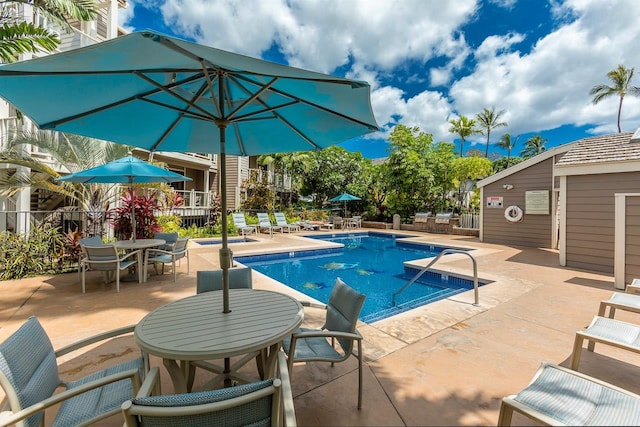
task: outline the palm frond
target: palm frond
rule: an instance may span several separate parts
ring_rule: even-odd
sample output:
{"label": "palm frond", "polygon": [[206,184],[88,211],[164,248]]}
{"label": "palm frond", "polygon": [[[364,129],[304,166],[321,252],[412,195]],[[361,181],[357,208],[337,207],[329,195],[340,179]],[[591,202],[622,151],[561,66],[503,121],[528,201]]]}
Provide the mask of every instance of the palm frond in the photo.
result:
{"label": "palm frond", "polygon": [[6,23],[0,26],[0,58],[4,63],[15,62],[19,54],[30,52],[34,53],[43,50],[50,52],[54,51],[60,43],[60,40],[56,34],[46,29],[27,22],[17,22],[15,23]]}

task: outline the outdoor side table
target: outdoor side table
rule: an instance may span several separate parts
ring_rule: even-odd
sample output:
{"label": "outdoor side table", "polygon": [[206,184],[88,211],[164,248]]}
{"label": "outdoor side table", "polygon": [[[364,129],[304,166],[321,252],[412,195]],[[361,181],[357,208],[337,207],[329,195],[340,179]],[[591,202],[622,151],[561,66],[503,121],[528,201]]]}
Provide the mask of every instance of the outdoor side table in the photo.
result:
{"label": "outdoor side table", "polygon": [[[135,338],[141,349],[149,354],[161,357],[173,383],[175,393],[184,393],[188,391],[189,361],[201,361],[228,358],[239,355],[259,354],[263,363],[265,377],[271,375],[275,370],[277,355],[283,340],[302,324],[304,316],[303,307],[298,301],[287,295],[272,291],[249,289],[230,289],[229,294],[230,313],[223,313],[223,291],[205,292],[170,303],[155,310],[144,317],[137,325],[134,332]],[[235,371],[240,366],[234,366],[230,372],[224,372],[221,379],[240,378]],[[254,357],[243,358],[245,364]]]}

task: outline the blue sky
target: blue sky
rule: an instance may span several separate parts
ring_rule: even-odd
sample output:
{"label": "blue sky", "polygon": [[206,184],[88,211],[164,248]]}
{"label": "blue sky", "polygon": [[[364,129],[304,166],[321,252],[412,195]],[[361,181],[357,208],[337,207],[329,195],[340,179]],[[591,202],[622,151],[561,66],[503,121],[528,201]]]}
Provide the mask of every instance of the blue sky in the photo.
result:
{"label": "blue sky", "polygon": [[[321,72],[368,81],[372,88],[372,108],[382,131],[340,145],[370,158],[385,157],[389,132],[398,124],[418,127],[438,141],[454,142],[459,149],[459,139],[449,132],[449,121],[463,115],[472,118],[486,107],[504,111],[502,118],[509,126],[492,130],[489,153],[505,155],[495,144],[505,132],[521,138],[512,155],[521,151],[527,138],[540,133],[549,148],[585,137],[617,132],[617,97],[612,97],[594,105],[588,91],[597,84],[610,84],[605,74],[620,64],[638,69],[632,84],[640,86],[640,24],[640,2],[632,0],[459,0],[446,2],[433,0],[128,0],[129,8],[120,11],[120,25],[130,31],[151,29],[218,48]],[[628,96],[623,103],[622,131],[633,131],[640,126],[640,98]],[[486,136],[477,136],[465,142],[465,149],[485,150]]]}

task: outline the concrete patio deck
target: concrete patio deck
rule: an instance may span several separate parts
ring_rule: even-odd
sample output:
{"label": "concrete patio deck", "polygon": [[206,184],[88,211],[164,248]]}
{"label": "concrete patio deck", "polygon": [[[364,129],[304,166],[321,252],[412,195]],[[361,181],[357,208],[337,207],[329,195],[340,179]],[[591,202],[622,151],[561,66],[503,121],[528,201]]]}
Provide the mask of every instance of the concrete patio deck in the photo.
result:
{"label": "concrete patio deck", "polygon": [[[474,248],[480,279],[491,282],[479,289],[480,305],[474,306],[471,291],[359,328],[365,338],[364,398],[362,411],[357,410],[357,366],[355,358],[340,364],[313,363],[294,366],[292,382],[298,424],[302,426],[331,426],[496,425],[501,397],[517,392],[527,385],[542,360],[568,366],[576,331],[586,327],[598,310],[599,301],[608,298],[614,290],[612,275],[559,267],[557,251],[484,244],[471,237],[402,232],[416,236],[416,240],[439,244]],[[115,284],[104,285],[98,272],[88,272],[87,293],[82,294],[77,273],[12,281],[0,282],[0,342],[33,314],[38,317],[57,348],[98,332],[138,322],[147,313],[164,304],[195,293],[196,270],[218,268],[217,246],[192,246],[190,251],[191,269],[188,275],[185,262],[179,267],[177,283],[170,274],[153,276],[145,283],[121,283],[121,293],[115,293]],[[640,355],[598,344],[594,353],[584,351],[580,371],[640,394]],[[63,378],[81,376],[115,359],[132,357],[138,350],[132,337],[115,340],[63,361],[60,372]],[[230,243],[235,255],[318,247],[324,242],[301,237],[306,233],[259,235],[259,242]],[[443,258],[436,268],[471,276],[471,263],[467,257],[456,255]],[[308,299],[256,272],[253,287],[278,290]],[[316,310],[305,311],[305,324],[317,325],[325,315]],[[617,311],[616,319],[640,322],[637,314]],[[164,393],[172,393],[172,387],[165,369],[161,368]],[[98,425],[122,426],[122,417],[114,416]],[[529,420],[515,416],[514,424],[529,425]],[[199,384],[207,380],[206,376],[199,373]],[[152,357],[152,364],[162,364]]]}

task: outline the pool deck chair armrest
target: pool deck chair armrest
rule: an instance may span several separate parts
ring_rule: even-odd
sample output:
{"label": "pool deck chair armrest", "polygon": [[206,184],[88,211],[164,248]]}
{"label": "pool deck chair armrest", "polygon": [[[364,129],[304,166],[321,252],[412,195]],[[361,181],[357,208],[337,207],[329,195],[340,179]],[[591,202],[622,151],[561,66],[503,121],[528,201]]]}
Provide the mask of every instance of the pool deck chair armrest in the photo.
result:
{"label": "pool deck chair armrest", "polygon": [[589,341],[588,350],[593,351],[596,343],[601,343],[640,354],[640,326],[635,324],[624,322],[606,317],[596,316],[588,327],[583,331],[576,332],[571,362],[571,369],[577,370],[579,365],[584,340]]}
{"label": "pool deck chair armrest", "polygon": [[547,425],[579,425],[583,426],[614,425],[640,425],[640,396],[605,382],[573,370],[549,363],[542,363],[530,384],[518,394],[503,398],[498,419],[498,427],[511,425],[513,412],[515,411],[531,419]]}
{"label": "pool deck chair armrest", "polygon": [[640,295],[630,294],[631,293],[614,292],[608,300],[601,301],[599,309],[598,316],[605,317],[607,306],[609,310],[608,318],[614,318],[616,309],[619,309],[640,314]]}

